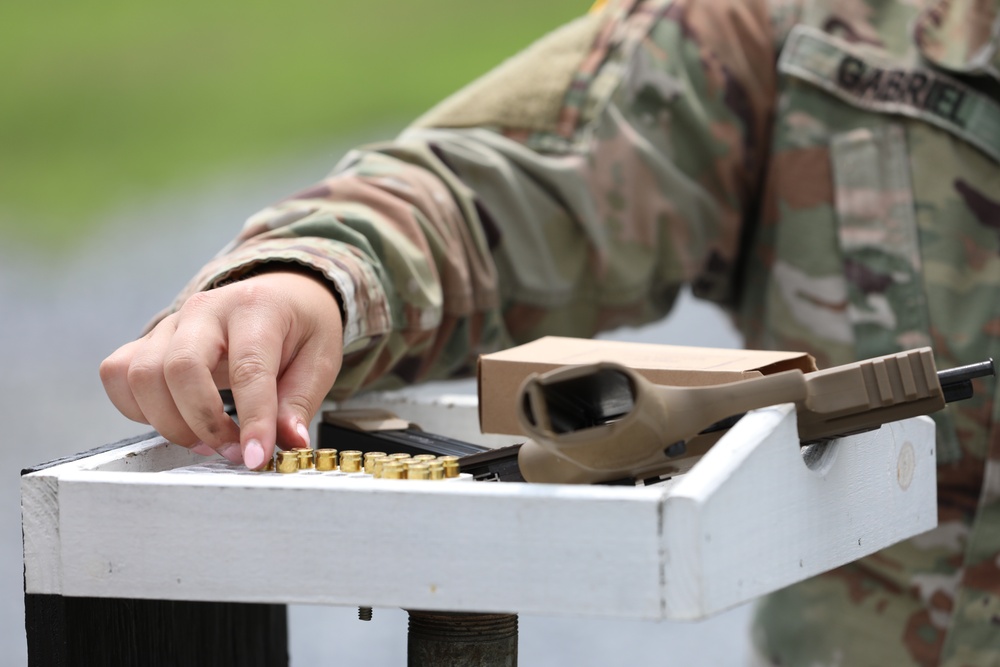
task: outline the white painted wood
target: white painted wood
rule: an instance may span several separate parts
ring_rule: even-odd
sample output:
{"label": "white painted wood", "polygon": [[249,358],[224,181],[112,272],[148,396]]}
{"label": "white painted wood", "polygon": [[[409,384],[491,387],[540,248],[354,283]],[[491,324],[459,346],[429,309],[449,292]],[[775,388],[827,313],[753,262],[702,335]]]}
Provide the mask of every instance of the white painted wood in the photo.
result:
{"label": "white painted wood", "polygon": [[933,428],[925,417],[832,443],[813,470],[805,465],[797,443],[793,410],[781,406],[751,413],[732,429],[690,472],[663,485],[641,488],[373,480],[362,476],[226,474],[210,471],[175,472],[203,459],[158,438],[23,477],[26,591],[85,596],[334,604],[652,619],[697,619],[846,562],[933,527],[936,516]]}
{"label": "white painted wood", "polygon": [[671,489],[664,516],[664,551],[670,555],[665,578],[666,617],[679,619],[704,617],[867,555],[937,525],[934,422],[925,417],[889,424],[882,429],[829,443],[808,467],[795,439],[796,424],[793,406],[779,406],[751,413]]}
{"label": "white painted wood", "polygon": [[620,616],[638,618],[659,618],[659,517],[664,491],[656,489],[398,481],[303,475],[257,477],[238,475],[148,475],[137,485],[134,474],[89,472],[68,475],[60,480],[63,588],[67,595],[187,599],[349,604],[456,610],[477,610]]}
{"label": "white painted wood", "polygon": [[26,592],[46,594],[59,594],[62,588],[61,579],[59,528],[58,479],[54,476],[27,475],[21,478],[22,529]]}
{"label": "white painted wood", "polygon": [[64,463],[21,477],[22,532],[23,536],[25,575],[25,590],[30,593],[57,594],[61,592],[61,576],[58,481],[61,475],[80,470],[111,470],[141,472],[165,470],[195,463],[204,458],[184,448],[172,445],[162,438],[153,439],[130,445],[77,460]]}

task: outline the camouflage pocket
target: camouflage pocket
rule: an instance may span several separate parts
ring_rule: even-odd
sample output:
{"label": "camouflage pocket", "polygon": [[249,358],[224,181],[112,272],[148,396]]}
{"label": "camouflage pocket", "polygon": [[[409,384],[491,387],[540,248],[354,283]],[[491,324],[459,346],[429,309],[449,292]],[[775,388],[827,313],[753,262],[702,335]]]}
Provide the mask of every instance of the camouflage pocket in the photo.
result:
{"label": "camouflage pocket", "polygon": [[857,353],[863,357],[876,356],[890,351],[930,345],[926,298],[921,277],[921,256],[904,130],[898,123],[878,127],[857,129],[832,136],[830,150],[838,237],[848,284],[848,312],[855,334]]}
{"label": "camouflage pocket", "polygon": [[[861,358],[876,356],[899,350],[932,345],[927,297],[923,276],[923,264],[910,171],[911,163],[903,125],[889,122],[873,128],[861,128],[833,135],[830,147],[838,237],[847,285],[848,318],[853,329],[857,356]],[[956,461],[960,454],[954,428],[947,413],[938,415],[938,463]]]}

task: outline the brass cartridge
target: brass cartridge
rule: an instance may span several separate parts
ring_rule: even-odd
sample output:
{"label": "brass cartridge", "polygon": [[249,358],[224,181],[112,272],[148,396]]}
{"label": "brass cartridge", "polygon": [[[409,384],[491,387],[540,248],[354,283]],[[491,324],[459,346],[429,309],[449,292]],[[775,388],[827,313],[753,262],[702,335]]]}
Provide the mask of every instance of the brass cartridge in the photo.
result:
{"label": "brass cartridge", "polygon": [[377,458],[384,457],[387,455],[383,452],[366,452],[364,455],[364,472],[368,474],[374,474],[374,463]]}
{"label": "brass cartridge", "polygon": [[300,470],[305,470],[314,468],[315,464],[314,453],[311,448],[303,448],[295,450],[298,454],[298,465]]}
{"label": "brass cartridge", "polygon": [[443,463],[437,461],[428,462],[429,474],[429,479],[434,480],[441,480],[445,479],[445,472]]}
{"label": "brass cartridge", "polygon": [[415,462],[408,465],[406,471],[407,479],[414,480],[425,480],[430,479],[430,469],[428,463],[419,462]]}
{"label": "brass cartridge", "polygon": [[441,463],[444,469],[446,479],[447,478],[459,477],[460,471],[459,458],[456,456],[438,456],[435,461]]}
{"label": "brass cartridge", "polygon": [[413,457],[409,454],[405,453],[394,453],[389,455],[390,458],[396,460],[407,460]]}
{"label": "brass cartridge", "polygon": [[427,462],[431,461],[436,460],[436,456],[432,454],[420,454],[412,457],[412,459],[416,461]]}
{"label": "brass cartridge", "polygon": [[382,477],[385,464],[394,461],[389,457],[384,455],[379,457],[375,457],[372,461],[372,473],[373,477],[378,478]]}
{"label": "brass cartridge", "polygon": [[359,451],[353,450],[349,450],[340,453],[340,468],[342,472],[349,473],[361,472],[361,461],[362,453]]}
{"label": "brass cartridge", "polygon": [[337,450],[325,448],[323,449],[317,449],[315,453],[315,466],[318,471],[335,471],[337,468]]}
{"label": "brass cartridge", "polygon": [[389,461],[384,464],[382,472],[382,479],[404,479],[405,468],[403,464],[397,461]]}
{"label": "brass cartridge", "polygon": [[299,455],[297,451],[293,450],[278,451],[277,467],[277,471],[283,474],[294,473],[299,470]]}

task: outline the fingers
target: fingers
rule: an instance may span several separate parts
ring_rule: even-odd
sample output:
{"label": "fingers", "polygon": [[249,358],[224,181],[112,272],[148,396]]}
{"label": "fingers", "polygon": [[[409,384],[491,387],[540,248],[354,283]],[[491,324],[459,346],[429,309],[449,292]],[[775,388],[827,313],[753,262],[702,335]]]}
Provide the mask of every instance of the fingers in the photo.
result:
{"label": "fingers", "polygon": [[289,447],[310,447],[309,425],[311,418],[319,409],[321,404],[334,382],[341,367],[341,354],[331,354],[330,349],[341,349],[323,337],[313,337],[307,341],[287,366],[278,383],[278,402],[277,437],[279,442]]}
{"label": "fingers", "polygon": [[[101,378],[114,405],[129,418],[150,424],[169,440],[204,453],[209,446],[233,461],[243,460],[251,468],[260,468],[272,454],[278,438],[286,447],[309,446],[307,425],[339,373],[342,356],[342,329],[339,306],[323,281],[296,273],[274,272],[192,296],[178,312],[165,318],[146,337],[121,347],[101,364]],[[230,386],[240,419],[239,427],[224,412],[218,388]]]}
{"label": "fingers", "polygon": [[108,394],[115,406],[130,419],[150,424],[167,439],[206,455],[218,451],[231,460],[241,461],[238,428],[225,412],[210,369],[219,364],[220,350],[219,341],[224,338],[219,321],[209,308],[200,307],[202,299],[192,298],[185,310],[167,317],[143,338],[124,345],[106,359],[101,366],[101,376]]}
{"label": "fingers", "polygon": [[174,401],[180,416],[191,431],[204,443],[214,449],[225,452],[240,440],[239,429],[225,411],[212,371],[220,366],[226,354],[226,342],[221,323],[214,312],[204,308],[196,315],[179,320],[163,359],[163,374],[170,396]]}
{"label": "fingers", "polygon": [[145,340],[141,339],[124,345],[106,358],[102,363],[99,370],[101,379],[108,397],[119,411],[130,420],[146,424],[150,423],[143,413],[136,400],[127,381],[127,373],[133,357]]}
{"label": "fingers", "polygon": [[228,330],[229,364],[229,380],[237,412],[240,417],[240,436],[245,464],[252,469],[259,468],[274,451],[276,439],[276,424],[278,408],[277,393],[277,382],[287,327],[282,325],[280,318],[262,317],[256,310],[244,309],[234,313],[230,320]]}
{"label": "fingers", "polygon": [[[288,448],[309,446],[308,424],[335,380],[341,366],[342,352],[342,326],[339,307],[326,285],[321,280],[295,273],[275,273],[253,279],[257,286],[244,284],[246,289],[257,291],[265,282],[270,289],[266,319],[239,315],[231,321],[229,362],[231,386],[240,418],[244,460],[248,467],[259,468],[272,455],[277,442]],[[244,304],[253,302],[249,292],[243,299]],[[246,354],[236,353],[245,348]]]}
{"label": "fingers", "polygon": [[142,413],[161,435],[172,442],[187,446],[195,444],[199,439],[185,422],[173,400],[164,376],[162,360],[170,344],[176,320],[161,322],[145,339],[145,344],[136,349],[126,374],[126,380],[134,398]]}

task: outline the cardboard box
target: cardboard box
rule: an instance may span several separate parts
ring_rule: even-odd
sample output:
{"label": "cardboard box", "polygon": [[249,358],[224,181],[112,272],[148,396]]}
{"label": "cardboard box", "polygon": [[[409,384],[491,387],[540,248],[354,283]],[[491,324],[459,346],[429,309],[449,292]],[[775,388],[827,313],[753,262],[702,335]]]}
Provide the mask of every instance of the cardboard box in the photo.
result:
{"label": "cardboard box", "polygon": [[530,374],[546,372],[563,366],[612,361],[630,367],[656,384],[683,386],[701,386],[725,383],[791,369],[799,369],[805,372],[816,370],[815,361],[810,355],[799,352],[765,351],[688,347],[560,337],[545,337],[529,343],[480,357],[478,365],[478,381],[480,426],[483,433],[516,435],[521,433],[516,410],[522,384]]}

